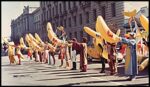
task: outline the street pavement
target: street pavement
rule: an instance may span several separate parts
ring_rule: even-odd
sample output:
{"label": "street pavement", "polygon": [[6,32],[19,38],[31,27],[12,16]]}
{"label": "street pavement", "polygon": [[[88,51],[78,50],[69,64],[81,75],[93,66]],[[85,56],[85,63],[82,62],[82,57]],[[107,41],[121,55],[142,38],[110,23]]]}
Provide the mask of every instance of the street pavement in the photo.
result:
{"label": "street pavement", "polygon": [[27,60],[27,58],[22,61],[22,65],[9,65],[9,63],[8,56],[2,56],[1,59],[1,77],[2,75],[1,82],[2,86],[126,86],[130,85],[135,86],[149,86],[149,80],[148,69],[145,70],[141,72],[139,72],[139,74],[136,79],[137,80],[132,81],[128,81],[126,80],[128,77],[124,75],[124,66],[123,64],[119,64],[118,67],[118,74],[113,76],[108,75],[108,64],[106,64],[106,73],[99,73],[99,72],[101,69],[101,64],[97,62],[93,62],[88,64],[88,68],[87,72],[80,72],[79,67],[79,58],[76,59],[78,59],[78,63],[77,65],[78,69],[76,70],[69,70],[65,68],[65,63],[63,67],[59,67],[61,61],[56,58],[56,65],[54,66],[37,62],[34,61],[34,59],[30,61],[28,58]]}

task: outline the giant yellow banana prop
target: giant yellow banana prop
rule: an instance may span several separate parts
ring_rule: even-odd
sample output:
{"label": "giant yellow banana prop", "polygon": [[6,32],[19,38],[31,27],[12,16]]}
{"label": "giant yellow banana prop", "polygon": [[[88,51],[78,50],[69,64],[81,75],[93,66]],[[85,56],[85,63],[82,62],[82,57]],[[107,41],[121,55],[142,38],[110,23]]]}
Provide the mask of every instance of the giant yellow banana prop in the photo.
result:
{"label": "giant yellow banana prop", "polygon": [[103,45],[103,39],[100,34],[100,33],[97,32],[93,30],[88,27],[84,27],[84,31],[90,35],[90,36],[94,37],[95,41],[94,42],[94,48],[92,47],[88,47],[87,53],[89,53],[87,54],[94,58],[100,58],[100,56],[102,56],[107,59],[108,58],[108,54],[105,49],[104,51],[103,49],[103,53],[102,51],[103,47],[102,50],[98,45],[99,43],[102,47]]}
{"label": "giant yellow banana prop", "polygon": [[124,12],[124,15],[129,17],[133,17],[136,16],[136,12],[137,12],[135,8],[134,10],[130,12],[128,11],[129,12]]}
{"label": "giant yellow banana prop", "polygon": [[139,71],[141,71],[145,69],[148,65],[149,61],[149,58],[145,59],[139,66]]}
{"label": "giant yellow banana prop", "polygon": [[53,43],[57,43],[59,45],[63,44],[61,43],[63,42],[59,39],[58,38],[54,32],[52,28],[52,26],[50,22],[48,22],[47,25],[48,37]]}
{"label": "giant yellow banana prop", "polygon": [[100,33],[103,39],[105,39],[107,42],[112,43],[116,43],[120,41],[120,37],[115,34],[109,29],[104,20],[102,17],[103,16],[98,16],[96,23],[96,31]]}
{"label": "giant yellow banana prop", "polygon": [[42,46],[44,46],[44,43],[41,39],[37,33],[35,33],[35,39],[39,42],[41,43],[38,43]]}
{"label": "giant yellow banana prop", "polygon": [[36,43],[39,44],[40,42],[35,39],[32,35],[33,34],[28,33],[30,34],[28,34],[30,39]]}
{"label": "giant yellow banana prop", "polygon": [[36,49],[40,51],[42,51],[44,49],[39,46],[38,45],[38,44],[31,39],[28,35],[27,33],[26,37],[27,43],[28,41],[29,46],[31,46],[31,48]]}
{"label": "giant yellow banana prop", "polygon": [[141,14],[140,19],[141,24],[147,33],[149,33],[149,22],[148,18],[146,18],[143,14],[142,16]]}
{"label": "giant yellow banana prop", "polygon": [[[35,38],[40,42],[43,47],[44,45],[44,43],[41,39],[37,33],[35,33]],[[55,50],[55,48],[52,44],[48,43],[48,45],[51,51],[54,52]]]}
{"label": "giant yellow banana prop", "polygon": [[21,37],[20,40],[20,44],[21,48],[27,48],[27,47],[24,42],[23,37]]}

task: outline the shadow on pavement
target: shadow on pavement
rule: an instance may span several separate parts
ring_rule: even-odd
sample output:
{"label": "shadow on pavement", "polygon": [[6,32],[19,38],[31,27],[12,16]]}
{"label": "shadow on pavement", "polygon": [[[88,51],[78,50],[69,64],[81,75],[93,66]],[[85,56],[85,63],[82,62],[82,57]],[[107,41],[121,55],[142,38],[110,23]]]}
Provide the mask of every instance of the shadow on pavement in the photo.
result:
{"label": "shadow on pavement", "polygon": [[31,73],[39,73],[37,72],[20,72],[18,73],[9,73],[12,74],[20,74]]}
{"label": "shadow on pavement", "polygon": [[71,75],[69,76],[78,75],[85,75],[94,74],[98,74],[96,73],[76,73],[74,74],[69,74],[65,75],[67,74],[63,75],[57,75],[60,76],[68,76]]}
{"label": "shadow on pavement", "polygon": [[108,76],[106,75],[92,75],[88,76],[79,76],[71,77],[59,78],[46,79],[35,80],[38,81],[43,81],[50,80],[54,80],[67,79],[80,78],[93,77],[97,77]]}
{"label": "shadow on pavement", "polygon": [[[72,86],[77,85],[86,84],[99,83],[106,83],[106,85],[108,81],[88,81],[86,82],[82,82],[76,83],[72,83],[61,85],[59,86]],[[97,85],[92,85],[95,86]]]}

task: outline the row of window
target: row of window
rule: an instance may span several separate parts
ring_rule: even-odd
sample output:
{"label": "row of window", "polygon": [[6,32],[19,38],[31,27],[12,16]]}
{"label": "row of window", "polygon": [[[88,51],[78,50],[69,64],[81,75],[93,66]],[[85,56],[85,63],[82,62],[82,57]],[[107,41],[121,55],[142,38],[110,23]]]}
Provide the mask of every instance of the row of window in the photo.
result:
{"label": "row of window", "polygon": [[[54,14],[58,15],[56,14],[61,14],[62,12],[62,4],[59,4],[59,12],[58,9],[58,5],[55,5],[57,6],[50,8],[52,7],[48,7],[48,11],[46,12],[45,8],[44,10],[44,14],[48,16],[53,17],[56,15]],[[112,17],[115,17],[116,15],[116,4],[115,3],[111,3],[111,9]],[[105,16],[106,8],[105,6],[102,6],[101,11],[102,9],[102,15]],[[70,2],[68,2],[68,11],[71,7],[70,6]],[[66,11],[66,4],[63,5],[64,11]],[[75,8],[76,4],[75,1],[73,5],[74,5]],[[48,18],[50,17],[46,17]],[[65,2],[64,1],[64,3],[65,3]],[[52,13],[52,14],[51,15],[51,13]]]}
{"label": "row of window", "polygon": [[[73,26],[72,23],[74,23],[74,26],[78,26],[77,25],[77,19],[78,21],[77,16],[73,16],[73,17],[68,18],[68,20],[67,24],[68,22],[68,26],[67,26],[66,22],[67,20],[67,19],[62,20],[64,19],[62,17],[59,22],[60,23],[56,22],[57,27],[59,25],[64,25],[66,27],[71,27]],[[83,18],[84,16],[83,14],[79,14],[79,24],[82,25],[83,23],[83,19],[86,19],[85,20],[86,24],[87,23],[91,22],[89,21],[90,17],[90,13],[89,12],[85,12],[85,17],[86,18]],[[42,19],[44,20],[48,19],[47,20],[51,18],[52,18],[50,14],[50,11],[45,11],[42,15]],[[112,17],[116,17],[116,8],[115,3],[112,3],[111,5],[111,9]],[[105,20],[106,18],[106,6],[102,6],[101,9],[101,14]],[[93,20],[95,21],[97,17],[97,11],[95,8],[93,11]]]}

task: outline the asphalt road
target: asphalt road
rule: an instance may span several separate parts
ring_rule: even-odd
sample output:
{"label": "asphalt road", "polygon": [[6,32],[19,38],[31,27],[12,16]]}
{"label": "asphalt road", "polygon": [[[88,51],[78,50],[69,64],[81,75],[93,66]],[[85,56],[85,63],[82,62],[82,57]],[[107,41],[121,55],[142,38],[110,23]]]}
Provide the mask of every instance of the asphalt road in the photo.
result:
{"label": "asphalt road", "polygon": [[[124,69],[122,64],[118,65],[118,74],[113,76],[111,76],[107,74],[108,70],[108,65],[106,65],[106,68],[107,72],[105,73],[99,73],[99,72],[101,68],[101,64],[99,63],[92,63],[88,64],[88,68],[87,72],[80,72],[79,68],[77,69],[79,70],[67,70],[66,68],[62,67],[58,67],[60,63],[61,62],[57,59],[56,65],[54,66],[46,64],[42,64],[37,62],[34,62],[34,60],[29,61],[28,59],[23,60],[22,65],[9,65],[9,63],[8,56],[4,56],[2,57],[1,58],[2,61],[1,66],[2,64],[1,69],[2,76],[1,80],[2,82],[2,86],[117,86],[136,85],[149,86],[149,79],[148,70],[145,70],[139,73],[136,80],[132,81],[128,81],[126,80],[127,78],[124,74]],[[79,67],[79,66],[79,62],[77,66]]]}

